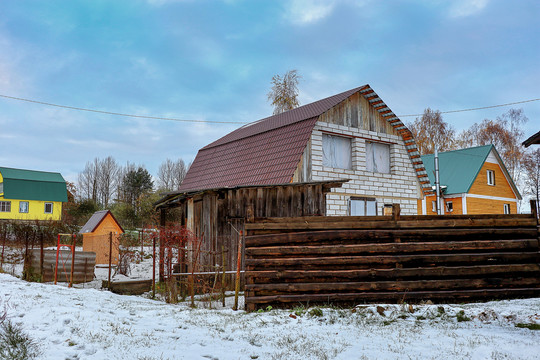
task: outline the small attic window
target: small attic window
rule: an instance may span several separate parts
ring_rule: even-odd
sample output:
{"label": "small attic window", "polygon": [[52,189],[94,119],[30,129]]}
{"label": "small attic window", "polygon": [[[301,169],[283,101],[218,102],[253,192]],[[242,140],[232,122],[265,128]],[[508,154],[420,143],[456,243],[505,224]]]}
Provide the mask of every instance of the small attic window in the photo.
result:
{"label": "small attic window", "polygon": [[390,145],[381,143],[373,142],[366,142],[366,170],[370,172],[379,173],[390,173]]}
{"label": "small attic window", "polygon": [[342,169],[352,169],[351,143],[351,139],[346,137],[323,134],[322,138],[323,152],[323,166]]}
{"label": "small attic window", "polygon": [[495,174],[493,170],[487,170],[487,184],[493,186],[495,185]]}

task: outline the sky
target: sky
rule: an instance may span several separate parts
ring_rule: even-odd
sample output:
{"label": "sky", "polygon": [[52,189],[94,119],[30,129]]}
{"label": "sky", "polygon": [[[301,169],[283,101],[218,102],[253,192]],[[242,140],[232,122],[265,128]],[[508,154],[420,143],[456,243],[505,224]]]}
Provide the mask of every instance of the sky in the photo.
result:
{"label": "sky", "polygon": [[[74,183],[89,160],[111,156],[123,165],[127,162],[144,165],[154,177],[165,159],[192,161],[200,148],[246,123],[272,115],[272,108],[267,98],[272,76],[295,68],[302,77],[299,86],[299,103],[306,104],[366,84],[370,85],[397,115],[421,114],[426,107],[446,111],[482,107],[540,98],[540,2],[535,0],[514,2],[500,0],[438,1],[313,0],[271,1],[226,0],[218,1],[172,0],[58,1],[0,1],[0,95],[89,109],[128,114],[214,122],[187,122],[125,117],[61,108],[0,97],[0,166],[58,172]],[[458,132],[486,118],[493,119],[512,108],[508,106],[491,109],[442,115]],[[524,129],[527,137],[540,130],[540,100],[513,106],[523,109],[529,120]],[[405,121],[413,121],[415,117],[401,117]]]}

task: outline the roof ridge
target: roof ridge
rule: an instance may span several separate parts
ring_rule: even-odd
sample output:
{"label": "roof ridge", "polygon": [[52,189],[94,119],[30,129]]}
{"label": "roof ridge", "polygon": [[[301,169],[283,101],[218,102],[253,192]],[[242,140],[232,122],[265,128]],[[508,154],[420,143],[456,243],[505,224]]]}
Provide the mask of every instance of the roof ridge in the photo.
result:
{"label": "roof ridge", "polygon": [[[244,125],[236,129],[213,142],[201,148],[201,150],[213,148],[222,145],[241,139],[246,138],[293,124],[320,116],[324,112],[342,102],[353,94],[366,88],[370,88],[369,83],[361,86],[332,95],[281,113],[272,115],[252,122]],[[270,124],[273,120],[274,123]]]}
{"label": "roof ridge", "polygon": [[0,169],[5,169],[21,171],[36,172],[46,173],[51,174],[62,174],[59,172],[53,172],[49,171],[37,170],[25,169],[8,167],[4,166],[0,166]]}
{"label": "roof ridge", "polygon": [[[494,145],[492,144],[488,144],[486,145],[482,145],[471,147],[459,149],[444,151],[439,151],[439,155],[442,154],[451,153],[461,151],[468,151],[472,149],[476,149],[484,147],[494,147]],[[427,154],[421,155],[422,157],[425,156],[434,156],[434,153],[430,153],[432,154]]]}

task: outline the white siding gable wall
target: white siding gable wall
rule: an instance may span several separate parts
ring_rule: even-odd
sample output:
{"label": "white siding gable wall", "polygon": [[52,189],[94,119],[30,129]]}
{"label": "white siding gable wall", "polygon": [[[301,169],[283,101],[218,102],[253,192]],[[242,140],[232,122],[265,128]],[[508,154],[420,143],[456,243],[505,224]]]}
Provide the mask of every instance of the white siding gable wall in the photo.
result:
{"label": "white siding gable wall", "polygon": [[[327,123],[318,121],[311,135],[311,181],[338,179],[352,179],[340,188],[334,189],[327,196],[327,215],[342,216],[349,215],[349,198],[354,197],[376,198],[377,204],[377,214],[382,216],[384,204],[400,203],[401,207],[401,213],[405,215],[417,215],[417,199],[421,198],[420,186],[403,141],[400,136],[374,132],[346,126]],[[332,135],[340,135],[351,137],[352,155],[352,170],[334,168],[323,166],[323,137],[324,133]],[[390,143],[390,174],[366,172],[366,145],[369,141],[385,143]]]}

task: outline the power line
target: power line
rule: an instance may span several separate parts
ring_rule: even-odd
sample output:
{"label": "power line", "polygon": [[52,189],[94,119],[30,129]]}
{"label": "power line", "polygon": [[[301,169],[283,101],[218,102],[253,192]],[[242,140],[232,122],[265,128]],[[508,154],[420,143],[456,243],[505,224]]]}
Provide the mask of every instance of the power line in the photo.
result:
{"label": "power line", "polygon": [[[83,108],[57,104],[44,102],[35,100],[16,97],[0,94],[0,97],[27,102],[50,106],[74,110],[98,113],[118,116],[138,118],[160,120],[183,122],[208,123],[233,124],[246,124],[246,122],[220,121],[206,120],[193,120],[173,118],[140,115],[112,112],[93,109]],[[439,112],[442,114],[464,112],[501,107],[525,103],[539,101],[540,97],[535,99],[532,99],[509,103],[489,106],[465,109],[446,111]],[[405,115],[398,115],[398,117],[408,117],[421,116],[424,114],[409,114]]]}
{"label": "power line", "polygon": [[160,120],[183,122],[208,123],[235,124],[245,124],[245,122],[219,121],[205,120],[192,120],[173,118],[160,117],[140,115],[128,114],[113,112],[84,108],[62,105],[50,103],[34,100],[16,97],[5,95],[0,94],[0,97],[33,103],[50,106],[68,109],[82,111],[98,113],[118,116],[138,118]]}
{"label": "power line", "polygon": [[[441,114],[462,112],[479,110],[493,108],[502,107],[512,105],[520,104],[530,102],[539,101],[540,99],[540,98],[535,98],[537,99],[533,99],[515,102],[503,104],[489,106],[474,108],[457,110],[445,111],[440,112]],[[424,114],[411,114],[407,115],[398,115],[398,117],[406,117],[421,116]]]}

